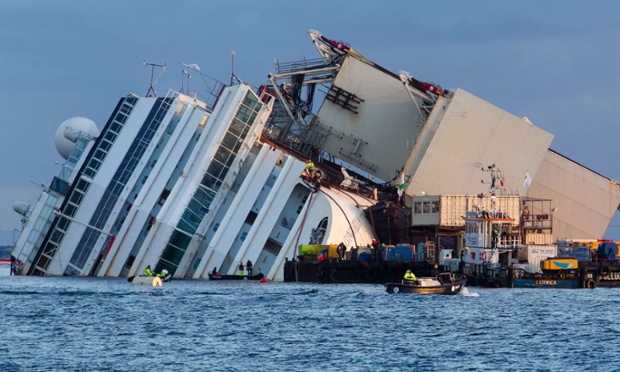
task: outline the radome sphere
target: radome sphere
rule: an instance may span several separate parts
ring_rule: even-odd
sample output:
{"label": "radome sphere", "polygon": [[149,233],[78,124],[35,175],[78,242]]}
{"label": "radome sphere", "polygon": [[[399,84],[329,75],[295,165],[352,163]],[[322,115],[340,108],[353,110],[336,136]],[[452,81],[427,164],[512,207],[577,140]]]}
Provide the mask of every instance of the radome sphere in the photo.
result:
{"label": "radome sphere", "polygon": [[92,137],[97,137],[100,133],[96,126],[95,122],[87,118],[81,117],[74,117],[64,121],[57,130],[55,134],[55,143],[58,153],[65,159],[67,160],[73,150],[79,132],[87,133]]}

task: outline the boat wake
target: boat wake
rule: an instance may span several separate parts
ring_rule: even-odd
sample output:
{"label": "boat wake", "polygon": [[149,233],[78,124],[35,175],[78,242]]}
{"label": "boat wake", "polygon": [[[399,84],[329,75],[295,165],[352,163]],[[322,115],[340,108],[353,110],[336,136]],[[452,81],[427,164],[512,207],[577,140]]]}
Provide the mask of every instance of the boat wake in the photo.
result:
{"label": "boat wake", "polygon": [[462,296],[471,297],[480,297],[480,294],[476,292],[470,292],[468,289],[468,287],[463,287],[459,292],[458,294]]}

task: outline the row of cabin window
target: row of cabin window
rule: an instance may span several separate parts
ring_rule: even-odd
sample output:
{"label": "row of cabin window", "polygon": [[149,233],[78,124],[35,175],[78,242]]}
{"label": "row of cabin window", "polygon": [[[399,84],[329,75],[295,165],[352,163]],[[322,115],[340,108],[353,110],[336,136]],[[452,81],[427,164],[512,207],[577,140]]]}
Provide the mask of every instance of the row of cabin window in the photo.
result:
{"label": "row of cabin window", "polygon": [[422,214],[439,213],[440,208],[439,201],[426,201],[422,202],[415,202],[413,208],[414,214]]}

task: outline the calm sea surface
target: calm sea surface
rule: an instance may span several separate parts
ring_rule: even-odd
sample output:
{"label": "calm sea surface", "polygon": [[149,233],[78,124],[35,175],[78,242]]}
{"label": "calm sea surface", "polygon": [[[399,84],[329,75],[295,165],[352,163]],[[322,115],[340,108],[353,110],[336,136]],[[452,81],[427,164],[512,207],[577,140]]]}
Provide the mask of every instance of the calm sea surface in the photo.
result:
{"label": "calm sea surface", "polygon": [[566,290],[542,289],[496,289],[470,288],[463,294],[454,296],[388,295],[382,285],[334,285],[176,280],[158,288],[133,286],[123,279],[0,277],[0,312],[1,318],[0,371],[395,371],[620,371],[620,289]]}

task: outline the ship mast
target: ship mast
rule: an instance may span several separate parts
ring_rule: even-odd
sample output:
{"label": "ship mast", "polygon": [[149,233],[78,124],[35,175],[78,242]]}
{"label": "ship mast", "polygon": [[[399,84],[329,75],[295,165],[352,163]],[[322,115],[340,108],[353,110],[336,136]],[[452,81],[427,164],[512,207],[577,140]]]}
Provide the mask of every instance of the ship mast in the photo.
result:
{"label": "ship mast", "polygon": [[[161,64],[150,63],[143,60],[143,64],[145,67],[150,66],[151,68],[151,72],[150,85],[146,95],[146,97],[157,97],[157,94],[154,88],[154,86],[157,82],[162,73],[164,72],[166,68],[166,64],[161,65]],[[161,68],[161,70],[159,74],[155,80],[154,79],[154,71],[155,67],[157,67]]]}

